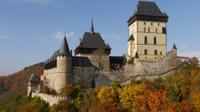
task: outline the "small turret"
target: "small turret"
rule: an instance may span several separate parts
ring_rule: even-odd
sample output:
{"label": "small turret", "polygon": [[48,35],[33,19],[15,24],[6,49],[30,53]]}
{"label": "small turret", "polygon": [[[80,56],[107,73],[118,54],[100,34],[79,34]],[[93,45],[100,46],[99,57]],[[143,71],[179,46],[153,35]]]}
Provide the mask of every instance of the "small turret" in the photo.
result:
{"label": "small turret", "polygon": [[175,44],[174,43],[172,49],[177,50],[177,48]]}
{"label": "small turret", "polygon": [[177,48],[175,44],[173,44],[172,51],[174,52],[174,56],[176,59],[177,55]]}
{"label": "small turret", "polygon": [[135,51],[134,47],[135,49],[134,44],[135,39],[133,35],[130,35],[129,39],[128,40],[128,54],[130,57],[134,57],[135,53],[136,49]]}
{"label": "small turret", "polygon": [[41,89],[39,88],[40,84],[40,79],[37,75],[33,74],[32,74],[29,79],[28,82],[28,84],[27,93],[28,91],[27,95],[30,96],[31,96],[32,92],[37,92]]}
{"label": "small turret", "polygon": [[60,56],[61,55],[70,56],[71,55],[69,49],[67,41],[66,36],[64,36],[61,46],[60,50],[59,51]]}

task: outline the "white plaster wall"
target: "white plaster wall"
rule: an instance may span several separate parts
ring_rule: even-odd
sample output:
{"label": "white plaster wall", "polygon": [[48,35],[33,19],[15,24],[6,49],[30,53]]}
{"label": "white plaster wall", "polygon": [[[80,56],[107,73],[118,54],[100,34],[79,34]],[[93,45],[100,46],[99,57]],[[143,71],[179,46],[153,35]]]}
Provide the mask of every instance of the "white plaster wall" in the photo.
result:
{"label": "white plaster wall", "polygon": [[[167,50],[167,35],[162,33],[162,29],[163,27],[167,29],[167,24],[166,22],[162,22],[144,21],[135,21],[134,23],[129,26],[129,35],[133,35],[135,39],[136,40],[128,42],[128,55],[132,57],[134,57],[136,52],[138,52],[139,56],[144,60],[154,60],[154,59],[166,54]],[[147,49],[148,51],[148,55],[146,56],[141,56],[144,55],[144,50]],[[144,39],[146,35],[148,41],[147,44],[144,43]],[[158,54],[156,57],[154,54],[154,50],[158,50]],[[154,37],[156,37],[157,42],[155,46],[154,44]],[[150,33],[148,30],[150,27]],[[160,55],[160,52],[162,52],[162,55]],[[145,27],[147,29],[144,31]],[[157,33],[156,31],[157,28]]]}

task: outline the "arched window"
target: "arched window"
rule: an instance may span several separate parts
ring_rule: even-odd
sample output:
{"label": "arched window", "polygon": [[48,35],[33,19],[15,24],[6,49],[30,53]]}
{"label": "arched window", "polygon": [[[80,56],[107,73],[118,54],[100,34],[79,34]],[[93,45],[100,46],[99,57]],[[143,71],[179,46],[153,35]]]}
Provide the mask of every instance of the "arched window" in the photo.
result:
{"label": "arched window", "polygon": [[148,28],[148,32],[150,32],[150,28]]}
{"label": "arched window", "polygon": [[148,54],[148,50],[146,48],[144,51],[145,56],[146,55]]}
{"label": "arched window", "polygon": [[162,55],[162,52],[160,52],[160,55]]}
{"label": "arched window", "polygon": [[154,38],[154,45],[156,45],[157,44],[157,40],[155,36]]}
{"label": "arched window", "polygon": [[157,50],[154,50],[154,54],[157,55]]}
{"label": "arched window", "polygon": [[144,32],[146,32],[146,28],[144,26]]}
{"label": "arched window", "polygon": [[145,36],[144,40],[144,44],[148,44],[147,36]]}

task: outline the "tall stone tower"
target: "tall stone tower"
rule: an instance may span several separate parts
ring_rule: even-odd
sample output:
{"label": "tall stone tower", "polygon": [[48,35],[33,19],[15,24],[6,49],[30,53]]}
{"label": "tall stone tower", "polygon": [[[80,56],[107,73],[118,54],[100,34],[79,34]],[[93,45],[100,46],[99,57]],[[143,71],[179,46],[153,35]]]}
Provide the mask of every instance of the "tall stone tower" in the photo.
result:
{"label": "tall stone tower", "polygon": [[134,57],[136,53],[137,53],[140,59],[145,60],[155,60],[155,59],[160,57],[166,55],[167,49],[167,26],[168,18],[167,14],[162,12],[156,4],[155,2],[145,1],[139,1],[136,7],[134,14],[128,21],[129,31],[128,48],[128,56],[130,57]]}
{"label": "tall stone tower", "polygon": [[59,54],[57,58],[57,82],[56,86],[57,86],[56,90],[59,90],[63,88],[67,85],[71,85],[72,83],[72,55],[70,51],[69,50],[68,44],[66,38],[66,36],[65,36],[62,42],[60,50],[59,49]]}
{"label": "tall stone tower", "polygon": [[44,74],[41,78],[41,79],[43,82],[44,86],[49,87],[49,88],[54,90],[59,93],[66,85],[71,85],[72,83],[72,54],[69,50],[68,44],[65,36],[63,39],[61,46],[52,56],[52,57],[48,59],[45,63],[44,68]]}

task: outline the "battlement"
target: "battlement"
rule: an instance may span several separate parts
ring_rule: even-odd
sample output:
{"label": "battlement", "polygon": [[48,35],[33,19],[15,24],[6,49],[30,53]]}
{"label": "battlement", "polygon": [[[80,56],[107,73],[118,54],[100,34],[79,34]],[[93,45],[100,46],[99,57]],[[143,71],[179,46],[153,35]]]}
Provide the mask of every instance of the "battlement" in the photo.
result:
{"label": "battlement", "polygon": [[[173,50],[173,49],[167,53],[166,56],[164,56],[155,61],[146,61],[138,59],[136,59],[135,63],[131,65],[126,65],[119,70],[105,71],[100,71],[96,74],[100,75],[100,78],[104,78],[105,79],[98,79],[101,80],[105,80],[109,81],[110,83],[115,80],[119,80],[119,81],[123,82],[127,80],[128,80],[135,78],[142,77],[150,78],[148,79],[154,78],[158,75],[166,74],[167,73],[172,71],[179,66],[182,62],[178,60],[176,50]],[[105,78],[106,76],[108,78],[106,79]]]}

